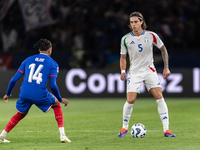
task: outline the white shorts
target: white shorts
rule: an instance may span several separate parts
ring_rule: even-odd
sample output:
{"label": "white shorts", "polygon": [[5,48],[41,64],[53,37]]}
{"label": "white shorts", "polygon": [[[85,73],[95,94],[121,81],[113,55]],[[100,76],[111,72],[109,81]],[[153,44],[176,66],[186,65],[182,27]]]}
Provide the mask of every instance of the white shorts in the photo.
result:
{"label": "white shorts", "polygon": [[155,68],[150,68],[152,69],[148,69],[142,72],[132,73],[129,72],[128,74],[127,87],[127,93],[130,92],[135,92],[140,93],[140,89],[143,81],[148,91],[152,88],[157,87],[161,87],[162,89],[160,82],[158,78],[157,72],[156,72]]}

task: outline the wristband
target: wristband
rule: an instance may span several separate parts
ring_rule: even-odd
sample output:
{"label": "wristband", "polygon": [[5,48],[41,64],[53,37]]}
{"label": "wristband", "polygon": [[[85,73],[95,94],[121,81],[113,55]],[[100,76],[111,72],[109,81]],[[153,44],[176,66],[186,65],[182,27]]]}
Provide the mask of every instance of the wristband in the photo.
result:
{"label": "wristband", "polygon": [[123,73],[127,73],[126,72],[125,70],[121,70],[121,74]]}

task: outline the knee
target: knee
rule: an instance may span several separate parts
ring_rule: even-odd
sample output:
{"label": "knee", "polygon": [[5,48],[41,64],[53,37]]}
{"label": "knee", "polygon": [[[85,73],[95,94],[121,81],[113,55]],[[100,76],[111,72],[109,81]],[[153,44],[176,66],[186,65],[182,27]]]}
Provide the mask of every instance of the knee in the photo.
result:
{"label": "knee", "polygon": [[156,100],[163,98],[162,91],[162,89],[160,88],[154,88],[150,89],[150,91]]}
{"label": "knee", "polygon": [[130,104],[134,104],[135,100],[134,98],[127,98],[127,102]]}
{"label": "knee", "polygon": [[54,105],[51,107],[53,107],[57,106],[59,102],[57,98],[56,97]]}
{"label": "knee", "polygon": [[154,98],[157,100],[163,98],[162,92],[160,93],[158,93],[154,95]]}
{"label": "knee", "polygon": [[20,113],[21,117],[22,118],[23,118],[27,115],[28,111],[27,113]]}
{"label": "knee", "polygon": [[130,104],[134,104],[135,101],[137,97],[137,93],[135,92],[129,92],[131,93],[127,93],[127,102]]}

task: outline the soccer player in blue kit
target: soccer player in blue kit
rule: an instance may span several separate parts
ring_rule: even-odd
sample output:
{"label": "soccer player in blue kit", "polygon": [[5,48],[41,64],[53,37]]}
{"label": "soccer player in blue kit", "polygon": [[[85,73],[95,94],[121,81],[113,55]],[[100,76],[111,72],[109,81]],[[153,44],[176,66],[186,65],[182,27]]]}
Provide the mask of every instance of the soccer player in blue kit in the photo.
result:
{"label": "soccer player in blue kit", "polygon": [[[60,133],[60,139],[62,143],[71,142],[67,137],[64,130],[63,115],[60,103],[63,103],[66,107],[68,104],[68,100],[65,98],[61,98],[56,82],[57,77],[59,70],[59,66],[50,56],[52,52],[52,45],[50,41],[46,39],[41,39],[33,46],[38,49],[40,53],[29,57],[23,61],[17,72],[10,81],[6,95],[2,98],[7,104],[9,96],[11,98],[11,92],[15,85],[18,80],[24,75],[24,79],[20,90],[19,98],[16,103],[16,109],[18,112],[11,118],[6,126],[0,135],[0,143],[11,142],[5,139],[6,135],[16,126],[18,122],[26,116],[33,103],[40,109],[44,112],[48,112],[52,108],[54,111],[56,121],[57,121]],[[46,87],[49,78],[49,80],[52,93],[49,92]]]}

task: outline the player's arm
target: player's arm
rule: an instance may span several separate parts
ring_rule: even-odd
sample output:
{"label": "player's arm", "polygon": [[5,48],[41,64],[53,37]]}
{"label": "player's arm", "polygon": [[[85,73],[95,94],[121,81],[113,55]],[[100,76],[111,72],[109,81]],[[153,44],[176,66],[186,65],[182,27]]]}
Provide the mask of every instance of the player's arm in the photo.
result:
{"label": "player's arm", "polygon": [[125,80],[126,72],[126,54],[121,54],[120,63],[121,74],[120,78],[122,81]]}
{"label": "player's arm", "polygon": [[68,101],[66,98],[62,98],[59,92],[59,90],[56,83],[56,77],[55,76],[51,76],[50,79],[50,86],[51,90],[58,100],[60,102],[64,104],[65,104],[66,107],[68,103]]}
{"label": "player's arm", "polygon": [[11,94],[12,90],[14,87],[16,83],[21,77],[24,73],[21,71],[20,73],[19,69],[17,72],[12,78],[9,83],[7,91],[5,96],[4,94],[3,100],[7,103],[8,101],[8,97],[11,97]]}
{"label": "player's arm", "polygon": [[168,61],[169,59],[167,50],[165,46],[163,45],[160,49],[162,56],[162,58],[164,63],[163,78],[166,79],[170,74],[169,66]]}

